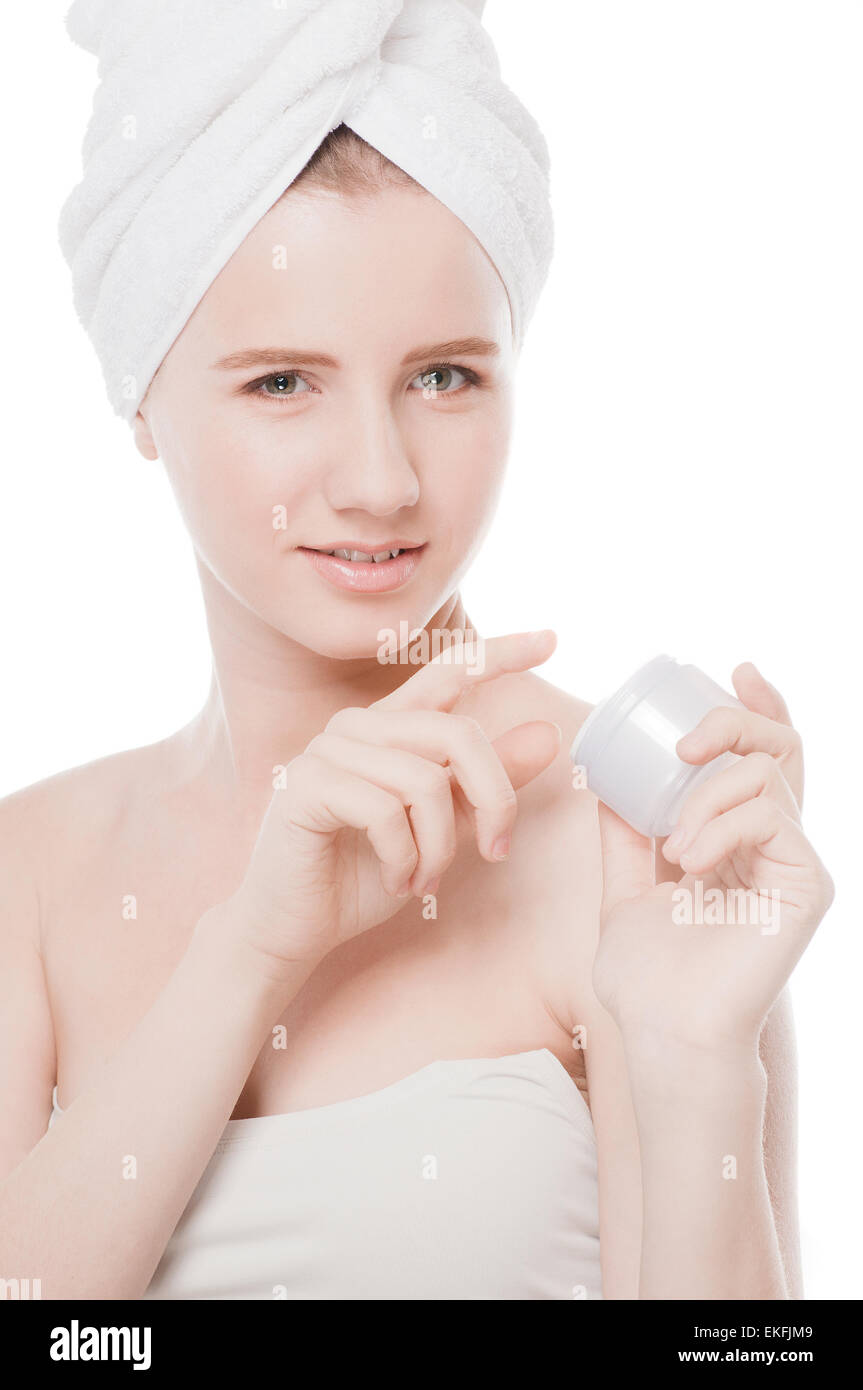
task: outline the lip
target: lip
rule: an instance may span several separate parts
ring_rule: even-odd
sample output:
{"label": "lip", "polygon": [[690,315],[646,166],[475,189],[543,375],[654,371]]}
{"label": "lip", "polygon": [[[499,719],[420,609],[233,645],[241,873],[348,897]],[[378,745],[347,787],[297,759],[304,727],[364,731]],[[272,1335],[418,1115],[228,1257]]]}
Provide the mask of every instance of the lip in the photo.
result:
{"label": "lip", "polygon": [[336,588],[363,593],[378,593],[389,592],[400,588],[411,579],[417,568],[425,548],[425,543],[419,545],[398,538],[372,544],[355,540],[329,543],[325,550],[346,549],[372,553],[401,548],[403,553],[387,561],[377,562],[346,561],[312,548],[300,546],[298,551],[307,556],[318,573]]}

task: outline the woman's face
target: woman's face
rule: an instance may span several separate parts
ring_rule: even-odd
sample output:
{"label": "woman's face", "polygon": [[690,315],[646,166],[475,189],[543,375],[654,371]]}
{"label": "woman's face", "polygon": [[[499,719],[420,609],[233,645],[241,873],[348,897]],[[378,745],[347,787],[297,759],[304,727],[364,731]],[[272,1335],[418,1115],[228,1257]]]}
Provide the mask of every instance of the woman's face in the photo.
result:
{"label": "woman's face", "polygon": [[[162,457],[200,560],[206,593],[249,610],[270,627],[324,655],[347,658],[371,655],[380,646],[379,630],[425,626],[453,594],[481,541],[494,509],[509,445],[514,354],[507,292],[486,253],[458,218],[430,195],[407,188],[389,188],[364,200],[291,189],[255,227],[214,281],[165,358],[142,404],[135,426],[137,446],[147,458]],[[320,555],[338,548],[380,554],[397,547],[415,553],[378,563]]]}

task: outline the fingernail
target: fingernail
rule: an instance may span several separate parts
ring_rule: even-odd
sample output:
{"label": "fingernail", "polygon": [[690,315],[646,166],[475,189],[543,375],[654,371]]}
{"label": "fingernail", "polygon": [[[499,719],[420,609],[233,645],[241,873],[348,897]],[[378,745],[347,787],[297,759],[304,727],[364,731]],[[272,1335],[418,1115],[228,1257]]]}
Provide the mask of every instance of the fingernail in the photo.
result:
{"label": "fingernail", "polygon": [[404,884],[401,888],[396,891],[395,896],[402,898],[411,895],[410,882],[409,880],[408,883]]}
{"label": "fingernail", "polygon": [[511,843],[511,834],[507,834],[498,838],[492,845],[492,857],[496,860],[500,861],[506,859],[510,851]]}
{"label": "fingernail", "polygon": [[681,826],[677,826],[669,836],[666,842],[666,848],[674,850],[678,849],[683,844],[685,837],[685,832]]}

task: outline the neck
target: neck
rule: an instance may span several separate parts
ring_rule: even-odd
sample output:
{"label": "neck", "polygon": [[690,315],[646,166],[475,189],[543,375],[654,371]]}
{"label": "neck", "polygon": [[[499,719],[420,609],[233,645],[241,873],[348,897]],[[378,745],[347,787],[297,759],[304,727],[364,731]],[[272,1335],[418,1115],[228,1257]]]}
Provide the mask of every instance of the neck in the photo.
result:
{"label": "neck", "polygon": [[[185,775],[201,784],[208,798],[216,796],[231,808],[231,818],[241,825],[257,826],[272,795],[275,770],[295,758],[338,710],[348,706],[366,706],[390,693],[416,673],[417,665],[381,662],[374,656],[343,660],[320,655],[267,625],[231,596],[212,576],[202,575],[206,611],[213,654],[211,685],[203,710],[179,736]],[[459,593],[454,593],[426,623],[426,632],[471,628]]]}

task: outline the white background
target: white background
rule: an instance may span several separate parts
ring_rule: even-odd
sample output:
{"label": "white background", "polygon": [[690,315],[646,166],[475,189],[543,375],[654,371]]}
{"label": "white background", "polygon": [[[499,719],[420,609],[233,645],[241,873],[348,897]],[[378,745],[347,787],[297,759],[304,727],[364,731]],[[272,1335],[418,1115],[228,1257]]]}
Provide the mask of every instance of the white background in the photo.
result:
{"label": "white background", "polygon": [[[784,694],[807,746],[806,830],[837,882],[837,900],[793,977],[801,1088],[800,1193],[807,1298],[861,1298],[859,984],[861,980],[859,706],[861,429],[863,6],[851,0],[568,0],[488,0],[486,22],[498,46],[503,76],[538,118],[551,146],[556,258],[523,352],[511,473],[496,524],[464,591],[470,615],[484,633],[555,627],[560,648],[542,674],[593,703],[660,650],[700,665],[727,687],[735,664],[752,658]],[[144,461],[106,400],[97,361],[72,308],[70,278],[55,237],[58,208],[80,174],[79,152],[95,83],[95,59],[71,44],[61,23],[66,4],[42,2],[5,15],[0,91],[6,155],[2,235],[2,488],[0,550],[3,632],[1,793],[110,752],[160,738],[193,715],[207,690],[208,653],[191,555],[158,464]]]}

